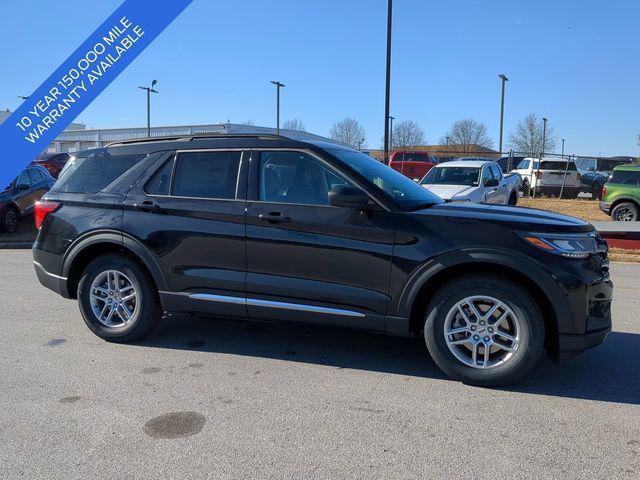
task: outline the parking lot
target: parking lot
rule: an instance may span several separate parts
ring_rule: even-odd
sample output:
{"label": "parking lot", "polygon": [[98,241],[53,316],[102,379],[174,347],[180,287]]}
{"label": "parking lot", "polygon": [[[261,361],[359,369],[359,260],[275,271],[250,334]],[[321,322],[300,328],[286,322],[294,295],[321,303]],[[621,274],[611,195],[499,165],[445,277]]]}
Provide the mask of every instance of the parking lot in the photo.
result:
{"label": "parking lot", "polygon": [[106,344],[83,325],[76,303],[63,299],[41,287],[33,273],[30,250],[0,250],[1,329],[0,344],[0,469],[2,478],[374,478],[640,478],[640,298],[637,293],[640,265],[612,264],[612,275],[615,283],[614,330],[603,345],[557,367],[545,358],[529,379],[513,388],[497,390],[474,388],[444,378],[417,341],[328,328],[224,321],[181,316],[166,319],[148,341],[131,345]]}

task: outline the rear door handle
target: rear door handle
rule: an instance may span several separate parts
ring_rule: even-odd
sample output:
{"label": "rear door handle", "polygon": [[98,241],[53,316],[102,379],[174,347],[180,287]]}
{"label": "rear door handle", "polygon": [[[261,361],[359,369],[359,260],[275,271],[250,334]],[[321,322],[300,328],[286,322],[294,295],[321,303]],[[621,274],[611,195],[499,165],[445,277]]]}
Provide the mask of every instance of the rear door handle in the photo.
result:
{"label": "rear door handle", "polygon": [[135,203],[132,205],[134,209],[141,211],[150,212],[154,212],[159,213],[163,211],[161,207],[156,204],[155,202],[146,200],[139,204]]}
{"label": "rear door handle", "polygon": [[291,221],[291,218],[282,214],[281,212],[270,212],[268,213],[262,213],[258,215],[259,219],[273,224],[280,223],[287,223]]}

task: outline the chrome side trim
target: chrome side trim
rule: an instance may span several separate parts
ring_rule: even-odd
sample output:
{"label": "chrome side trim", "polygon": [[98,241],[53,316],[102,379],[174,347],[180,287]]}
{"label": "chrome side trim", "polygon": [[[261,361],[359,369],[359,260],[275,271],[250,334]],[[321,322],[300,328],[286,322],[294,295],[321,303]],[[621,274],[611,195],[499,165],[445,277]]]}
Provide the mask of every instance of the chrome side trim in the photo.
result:
{"label": "chrome side trim", "polygon": [[366,317],[363,313],[346,310],[311,305],[272,301],[257,299],[251,299],[247,298],[247,305],[254,306],[273,308],[292,310],[311,312],[354,317]]}
{"label": "chrome side trim", "polygon": [[38,268],[46,275],[60,280],[67,281],[67,277],[65,277],[53,274],[49,272],[38,262],[34,260],[33,264]]}
{"label": "chrome side trim", "polygon": [[[237,297],[202,293],[192,293],[187,295],[189,299],[216,302],[238,304],[243,305],[282,309],[300,311],[355,317],[365,317],[366,315],[360,312],[312,305],[273,301],[258,299]],[[175,294],[175,292],[160,292],[163,293],[171,293]]]}
{"label": "chrome side trim", "polygon": [[227,303],[238,304],[246,304],[246,298],[228,296],[208,294],[198,293],[188,294],[188,299],[201,300],[215,302]]}

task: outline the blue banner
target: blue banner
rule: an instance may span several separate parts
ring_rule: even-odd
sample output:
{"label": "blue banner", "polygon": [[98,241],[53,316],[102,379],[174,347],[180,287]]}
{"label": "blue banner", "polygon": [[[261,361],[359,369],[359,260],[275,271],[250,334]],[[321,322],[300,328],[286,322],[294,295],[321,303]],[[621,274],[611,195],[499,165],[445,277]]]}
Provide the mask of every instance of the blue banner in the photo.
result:
{"label": "blue banner", "polygon": [[[51,142],[127,67],[193,0],[172,0],[163,2],[147,0],[126,0],[28,99],[0,125],[0,147],[3,153],[0,168],[0,187],[9,184],[18,173],[48,147]],[[38,68],[33,65],[29,68]]]}

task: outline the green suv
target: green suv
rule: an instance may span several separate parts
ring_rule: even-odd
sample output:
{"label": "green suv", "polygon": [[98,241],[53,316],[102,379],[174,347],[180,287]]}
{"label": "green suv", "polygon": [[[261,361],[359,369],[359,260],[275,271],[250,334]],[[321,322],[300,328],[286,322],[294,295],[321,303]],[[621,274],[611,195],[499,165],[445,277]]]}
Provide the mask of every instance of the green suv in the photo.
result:
{"label": "green suv", "polygon": [[624,166],[618,166],[614,168],[611,176],[603,187],[602,194],[602,200],[600,203],[600,209],[608,215],[615,221],[635,221],[639,220],[640,210],[640,165],[626,165]]}

